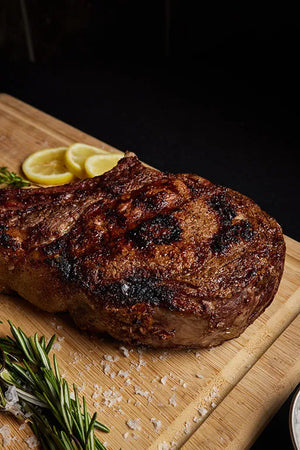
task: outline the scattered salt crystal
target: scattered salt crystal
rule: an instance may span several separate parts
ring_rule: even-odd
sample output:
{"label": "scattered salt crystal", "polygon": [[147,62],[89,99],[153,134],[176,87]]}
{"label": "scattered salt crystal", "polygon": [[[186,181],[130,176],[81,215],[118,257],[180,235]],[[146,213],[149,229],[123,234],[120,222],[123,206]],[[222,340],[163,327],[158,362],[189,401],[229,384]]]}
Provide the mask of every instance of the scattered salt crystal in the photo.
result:
{"label": "scattered salt crystal", "polygon": [[135,419],[129,419],[126,423],[127,425],[130,429],[139,431],[141,430],[141,426],[140,423],[141,419],[139,418]]}
{"label": "scattered salt crystal", "polygon": [[5,393],[5,397],[8,403],[12,404],[12,405],[17,403],[19,399],[17,393],[16,388],[13,384],[12,386],[8,386],[8,387]]}
{"label": "scattered salt crystal", "polygon": [[184,428],[184,432],[185,434],[189,434],[191,430],[191,426],[190,422],[186,421],[188,422],[185,422]]}
{"label": "scattered salt crystal", "polygon": [[81,384],[83,385],[77,387],[77,389],[79,392],[84,391],[85,387],[85,383]]}
{"label": "scattered salt crystal", "polygon": [[166,441],[164,441],[158,445],[158,450],[169,450],[169,446]]}
{"label": "scattered salt crystal", "polygon": [[98,391],[94,391],[92,395],[92,399],[97,399],[101,394],[102,393]]}
{"label": "scattered salt crystal", "polygon": [[132,434],[133,439],[135,439],[135,440],[139,439],[139,436],[135,433]]}
{"label": "scattered salt crystal", "polygon": [[160,382],[164,385],[166,385],[167,380],[167,376],[165,376],[161,378]]}
{"label": "scattered salt crystal", "polygon": [[177,390],[177,386],[174,385],[171,389],[171,391],[173,391]]}
{"label": "scattered salt crystal", "polygon": [[153,425],[156,432],[157,432],[158,434],[161,429],[161,421],[157,419],[153,418],[150,419],[150,420]]}
{"label": "scattered salt crystal", "polygon": [[128,440],[129,436],[129,432],[125,432],[123,435],[123,438],[126,440]]}
{"label": "scattered salt crystal", "polygon": [[118,356],[114,356],[114,357],[110,355],[104,355],[103,358],[108,361],[111,362],[115,362],[119,360],[119,357]]}
{"label": "scattered salt crystal", "polygon": [[198,359],[201,355],[201,352],[197,351],[199,352],[195,352],[196,359],[197,357]]}
{"label": "scattered salt crystal", "polygon": [[103,371],[105,375],[109,374],[111,367],[110,369],[110,364],[106,363],[104,363],[103,366]]}
{"label": "scattered salt crystal", "polygon": [[116,372],[112,371],[114,372],[110,373],[110,378],[113,379],[115,378]]}
{"label": "scattered salt crystal", "polygon": [[183,388],[187,388],[188,384],[186,383],[184,383],[182,384]]}
{"label": "scattered salt crystal", "polygon": [[129,372],[127,371],[119,370],[117,374],[119,376],[121,376],[125,378],[129,376]]}
{"label": "scattered salt crystal", "polygon": [[202,374],[198,373],[196,375],[197,378],[201,379],[205,378],[204,377]]}
{"label": "scattered salt crystal", "polygon": [[201,406],[198,408],[198,411],[201,416],[205,416],[208,412],[208,411],[205,407]]}
{"label": "scattered salt crystal", "polygon": [[141,395],[143,397],[148,398],[150,395],[151,394],[147,391],[145,391],[138,386],[134,386],[135,394]]}
{"label": "scattered salt crystal", "polygon": [[174,393],[169,399],[169,404],[175,407],[177,406],[176,399],[176,394]]}
{"label": "scattered salt crystal", "polygon": [[194,416],[193,418],[193,422],[197,423],[202,420],[201,419],[201,418]]}
{"label": "scattered salt crystal", "polygon": [[25,439],[25,441],[29,448],[32,449],[38,447],[40,443],[39,442],[36,436],[34,435],[31,436]]}
{"label": "scattered salt crystal", "polygon": [[122,395],[113,387],[110,387],[112,388],[108,390],[104,392],[103,392],[104,402],[105,406],[111,407],[117,403],[118,402],[122,401]]}
{"label": "scattered salt crystal", "polygon": [[94,402],[93,405],[95,408],[99,408],[100,405],[99,402]]}
{"label": "scattered salt crystal", "polygon": [[142,404],[141,402],[137,400],[134,404],[134,406],[138,407],[143,405]]}
{"label": "scattered salt crystal", "polygon": [[3,425],[0,429],[0,434],[2,435],[3,441],[3,447],[9,446],[11,442],[12,439],[10,435],[10,427],[7,425]]}
{"label": "scattered salt crystal", "polygon": [[217,404],[215,402],[211,402],[211,406],[212,408],[216,408]]}
{"label": "scattered salt crystal", "polygon": [[26,424],[27,423],[22,423],[19,427],[19,429],[21,432],[24,428],[25,430]]}
{"label": "scattered salt crystal", "polygon": [[127,378],[124,383],[126,386],[131,385],[131,380],[128,378]]}
{"label": "scattered salt crystal", "polygon": [[52,347],[53,350],[60,351],[61,349],[61,344],[59,342],[55,342]]}
{"label": "scattered salt crystal", "polygon": [[58,326],[57,324],[56,329],[59,330],[63,329],[63,326],[59,325]]}
{"label": "scattered salt crystal", "polygon": [[62,336],[58,336],[60,337],[57,337],[57,341],[60,342],[61,342],[66,338]]}
{"label": "scattered salt crystal", "polygon": [[221,443],[225,443],[225,439],[222,437],[219,438],[219,439]]}
{"label": "scattered salt crystal", "polygon": [[167,353],[169,352],[163,352],[159,357],[160,360],[166,360],[169,354]]}
{"label": "scattered salt crystal", "polygon": [[122,352],[125,357],[129,357],[129,351],[126,347],[122,346],[119,347],[119,348]]}

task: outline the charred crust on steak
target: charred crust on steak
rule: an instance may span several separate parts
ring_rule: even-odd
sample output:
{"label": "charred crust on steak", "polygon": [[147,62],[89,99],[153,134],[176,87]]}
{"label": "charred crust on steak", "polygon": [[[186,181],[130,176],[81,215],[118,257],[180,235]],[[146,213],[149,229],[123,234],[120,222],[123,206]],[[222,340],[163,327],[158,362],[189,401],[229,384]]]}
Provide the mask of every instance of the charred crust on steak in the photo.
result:
{"label": "charred crust on steak", "polygon": [[220,222],[222,226],[225,226],[231,224],[232,220],[236,215],[236,211],[230,203],[228,199],[228,196],[223,192],[222,192],[215,195],[213,195],[208,201],[209,206],[210,206],[218,213]]}
{"label": "charred crust on steak", "polygon": [[222,226],[220,230],[214,235],[211,242],[210,247],[212,251],[217,254],[224,253],[229,246],[233,243],[237,243],[241,239],[248,241],[252,239],[254,234],[252,226],[249,221],[244,220],[234,225],[228,225]]}
{"label": "charred crust on steak", "polygon": [[172,310],[174,309],[172,302],[174,295],[173,290],[163,284],[161,279],[153,277],[145,277],[138,275],[133,275],[122,281],[118,282],[113,282],[108,284],[100,285],[95,293],[99,295],[104,299],[105,303],[120,307],[127,305],[134,305],[140,303],[144,303],[153,306],[164,306]]}
{"label": "charred crust on steak", "polygon": [[182,230],[177,221],[175,217],[169,214],[160,215],[148,220],[143,222],[135,228],[131,230],[126,233],[126,237],[133,242],[135,246],[141,249],[144,249],[151,245],[157,245],[170,244],[177,241],[181,239]]}

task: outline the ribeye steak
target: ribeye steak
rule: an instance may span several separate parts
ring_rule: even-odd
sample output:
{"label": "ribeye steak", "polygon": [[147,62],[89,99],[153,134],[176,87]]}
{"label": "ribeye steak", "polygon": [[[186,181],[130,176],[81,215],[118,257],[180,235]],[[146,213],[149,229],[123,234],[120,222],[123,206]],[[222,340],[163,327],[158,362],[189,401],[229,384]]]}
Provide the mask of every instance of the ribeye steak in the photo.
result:
{"label": "ribeye steak", "polygon": [[271,302],[278,288],[284,266],[285,246],[280,226],[251,200],[238,192],[216,185],[198,176],[187,174],[172,175],[146,167],[132,153],[128,153],[115,168],[101,176],[58,187],[0,190],[0,289],[4,292],[14,291],[40,308],[49,312],[69,311],[78,326],[93,332],[105,332],[120,340],[160,347],[185,346],[213,346],[240,335],[264,310]]}

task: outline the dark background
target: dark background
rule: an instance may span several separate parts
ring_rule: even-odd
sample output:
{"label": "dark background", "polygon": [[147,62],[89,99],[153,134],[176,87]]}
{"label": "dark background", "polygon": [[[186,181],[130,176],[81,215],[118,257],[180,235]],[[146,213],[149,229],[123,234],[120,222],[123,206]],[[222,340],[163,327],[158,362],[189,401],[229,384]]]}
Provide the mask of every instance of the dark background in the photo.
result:
{"label": "dark background", "polygon": [[[160,169],[172,172],[194,172],[217,183],[224,184],[249,196],[278,220],[287,235],[300,241],[299,218],[299,152],[300,144],[299,121],[300,117],[299,98],[300,21],[296,10],[286,3],[276,6],[249,5],[230,6],[225,1],[222,6],[212,2],[204,7],[201,2],[170,0],[153,1],[115,0],[63,0],[0,0],[0,91],[9,93],[122,150],[132,150],[144,161]],[[252,449],[275,448],[291,449],[288,426],[289,399],[256,442]]]}

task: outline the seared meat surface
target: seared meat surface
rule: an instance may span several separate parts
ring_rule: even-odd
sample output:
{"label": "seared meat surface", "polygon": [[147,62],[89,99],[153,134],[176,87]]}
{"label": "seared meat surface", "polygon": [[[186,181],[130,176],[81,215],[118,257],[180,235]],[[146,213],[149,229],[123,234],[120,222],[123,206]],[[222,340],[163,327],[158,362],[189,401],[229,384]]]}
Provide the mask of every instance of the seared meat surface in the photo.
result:
{"label": "seared meat surface", "polygon": [[238,192],[216,185],[196,175],[184,174],[175,175],[163,173],[144,166],[133,153],[128,153],[116,167],[102,176],[59,187],[24,189],[0,189],[0,289],[4,292],[15,292],[47,312],[69,311],[79,327],[95,332],[105,332],[120,340],[159,347],[178,346],[213,346],[240,335],[264,310],[271,302],[278,288],[284,265],[285,246],[280,226],[251,200]]}

